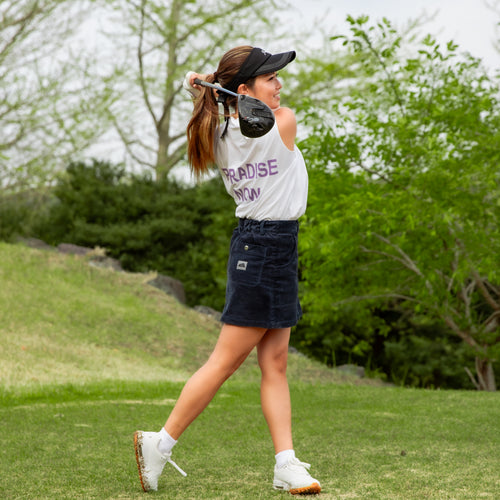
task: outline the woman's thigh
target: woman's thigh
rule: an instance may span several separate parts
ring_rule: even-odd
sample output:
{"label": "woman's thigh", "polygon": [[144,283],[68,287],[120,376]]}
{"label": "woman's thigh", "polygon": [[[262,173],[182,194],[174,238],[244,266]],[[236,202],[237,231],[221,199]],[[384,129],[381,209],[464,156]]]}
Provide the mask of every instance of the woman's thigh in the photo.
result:
{"label": "woman's thigh", "polygon": [[248,327],[242,327],[228,324],[224,324],[222,328],[216,345],[209,359],[209,363],[215,363],[222,368],[232,370],[237,369],[250,353],[256,345],[258,345],[266,333],[266,328]]}

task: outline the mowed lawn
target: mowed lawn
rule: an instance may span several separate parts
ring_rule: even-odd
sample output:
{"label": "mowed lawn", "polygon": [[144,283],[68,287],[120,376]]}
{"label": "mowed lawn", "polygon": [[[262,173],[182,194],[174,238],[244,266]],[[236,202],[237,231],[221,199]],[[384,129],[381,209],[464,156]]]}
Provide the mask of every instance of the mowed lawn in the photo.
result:
{"label": "mowed lawn", "polygon": [[[148,286],[145,278],[93,268],[83,259],[72,258],[0,243],[0,310],[4,319],[0,324],[0,499],[125,499],[148,498],[208,499],[287,499],[290,494],[272,490],[274,454],[259,402],[259,378],[254,354],[237,374],[225,384],[212,403],[183,436],[174,450],[174,460],[189,474],[185,479],[167,464],[156,493],[143,494],[139,484],[133,449],[134,430],[159,430],[190,373],[204,360],[217,336],[218,325]],[[290,355],[290,383],[293,402],[295,448],[299,458],[312,464],[311,473],[322,483],[321,499],[500,499],[500,399],[497,393],[417,390],[386,386],[376,382],[347,379],[302,356]]]}
{"label": "mowed lawn", "polygon": [[[497,395],[473,392],[408,390],[399,388],[328,384],[292,383],[295,447],[300,458],[313,464],[312,473],[323,485],[322,499],[500,499],[500,432]],[[2,424],[0,498],[94,499],[145,498],[138,481],[132,442],[134,429],[159,430],[180,390],[181,384],[122,386],[119,396],[115,388],[102,386],[78,395],[74,389],[49,398],[3,405],[0,414]],[[260,411],[258,384],[229,381],[204,413],[186,432],[175,449],[174,459],[189,474],[185,479],[167,464],[157,492],[146,497],[189,499],[267,499],[288,497],[288,493],[272,491],[273,452],[266,426]]]}

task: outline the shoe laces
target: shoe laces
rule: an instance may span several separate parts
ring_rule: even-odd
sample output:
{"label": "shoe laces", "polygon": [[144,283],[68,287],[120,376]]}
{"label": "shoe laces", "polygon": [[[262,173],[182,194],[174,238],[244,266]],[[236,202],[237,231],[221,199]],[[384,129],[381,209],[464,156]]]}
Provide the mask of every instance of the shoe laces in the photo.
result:
{"label": "shoe laces", "polygon": [[178,466],[171,458],[171,452],[165,453],[161,453],[159,449],[157,447],[157,450],[161,457],[161,460],[165,463],[170,463],[179,473],[185,477],[187,476],[187,473]]}
{"label": "shoe laces", "polygon": [[179,473],[185,477],[187,476],[187,473],[180,468],[171,458],[167,458],[167,460],[166,461],[172,465]]}
{"label": "shoe laces", "polygon": [[302,462],[295,457],[293,458],[292,458],[283,466],[286,467],[302,467],[306,469],[307,470],[309,470],[311,466],[309,463]]}

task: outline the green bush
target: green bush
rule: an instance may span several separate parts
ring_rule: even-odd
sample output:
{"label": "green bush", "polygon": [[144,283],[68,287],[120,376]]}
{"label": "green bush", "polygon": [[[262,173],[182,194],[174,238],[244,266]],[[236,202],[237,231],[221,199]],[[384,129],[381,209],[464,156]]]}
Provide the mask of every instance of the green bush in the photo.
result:
{"label": "green bush", "polygon": [[312,323],[306,309],[304,317],[294,332],[292,339],[293,346],[332,367],[348,364],[354,364],[365,367],[368,373],[380,377],[397,385],[428,388],[457,389],[462,388],[473,389],[474,387],[464,368],[474,362],[474,353],[438,321],[419,315],[408,305],[388,304],[384,307],[368,307],[365,303],[362,307],[345,307],[341,310],[331,310],[321,323]]}
{"label": "green bush", "polygon": [[32,228],[43,212],[47,204],[47,196],[44,191],[27,190],[20,192],[4,192],[0,193],[0,241],[13,242],[19,237],[29,236],[32,231]]}
{"label": "green bush", "polygon": [[22,232],[23,223],[27,216],[26,210],[23,205],[19,203],[17,199],[14,199],[10,196],[2,195],[0,198],[0,240],[4,241],[8,241],[12,240],[13,236]]}
{"label": "green bush", "polygon": [[[224,192],[224,187],[218,178],[195,187],[186,187],[168,180],[155,181],[147,176],[130,175],[121,167],[95,160],[90,164],[80,162],[71,164],[54,190],[54,199],[47,214],[36,227],[36,236],[53,245],[65,242],[90,247],[104,247],[109,256],[118,259],[125,270],[136,272],[156,271],[183,281],[189,305],[202,304],[217,308],[223,307],[226,254],[231,228],[235,224],[233,202]],[[226,244],[223,249],[220,244],[223,239]]]}

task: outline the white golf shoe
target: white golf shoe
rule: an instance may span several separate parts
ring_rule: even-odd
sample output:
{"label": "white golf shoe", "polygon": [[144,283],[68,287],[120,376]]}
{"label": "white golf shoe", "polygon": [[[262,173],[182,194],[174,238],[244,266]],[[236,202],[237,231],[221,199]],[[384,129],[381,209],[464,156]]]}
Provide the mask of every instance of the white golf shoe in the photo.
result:
{"label": "white golf shoe", "polygon": [[286,464],[279,468],[275,465],[274,474],[273,489],[289,491],[290,493],[295,495],[300,494],[316,494],[321,491],[321,487],[319,481],[311,477],[308,471],[310,464],[301,462],[296,458],[291,458]]}
{"label": "white golf shoe", "polygon": [[156,491],[158,487],[158,480],[162,472],[164,467],[167,462],[176,468],[183,476],[187,475],[184,471],[177,466],[171,459],[171,453],[163,454],[158,450],[158,446],[160,439],[159,433],[153,432],[136,431],[134,435],[134,443],[136,459],[139,473],[139,476],[142,487],[145,492],[153,490]]}

